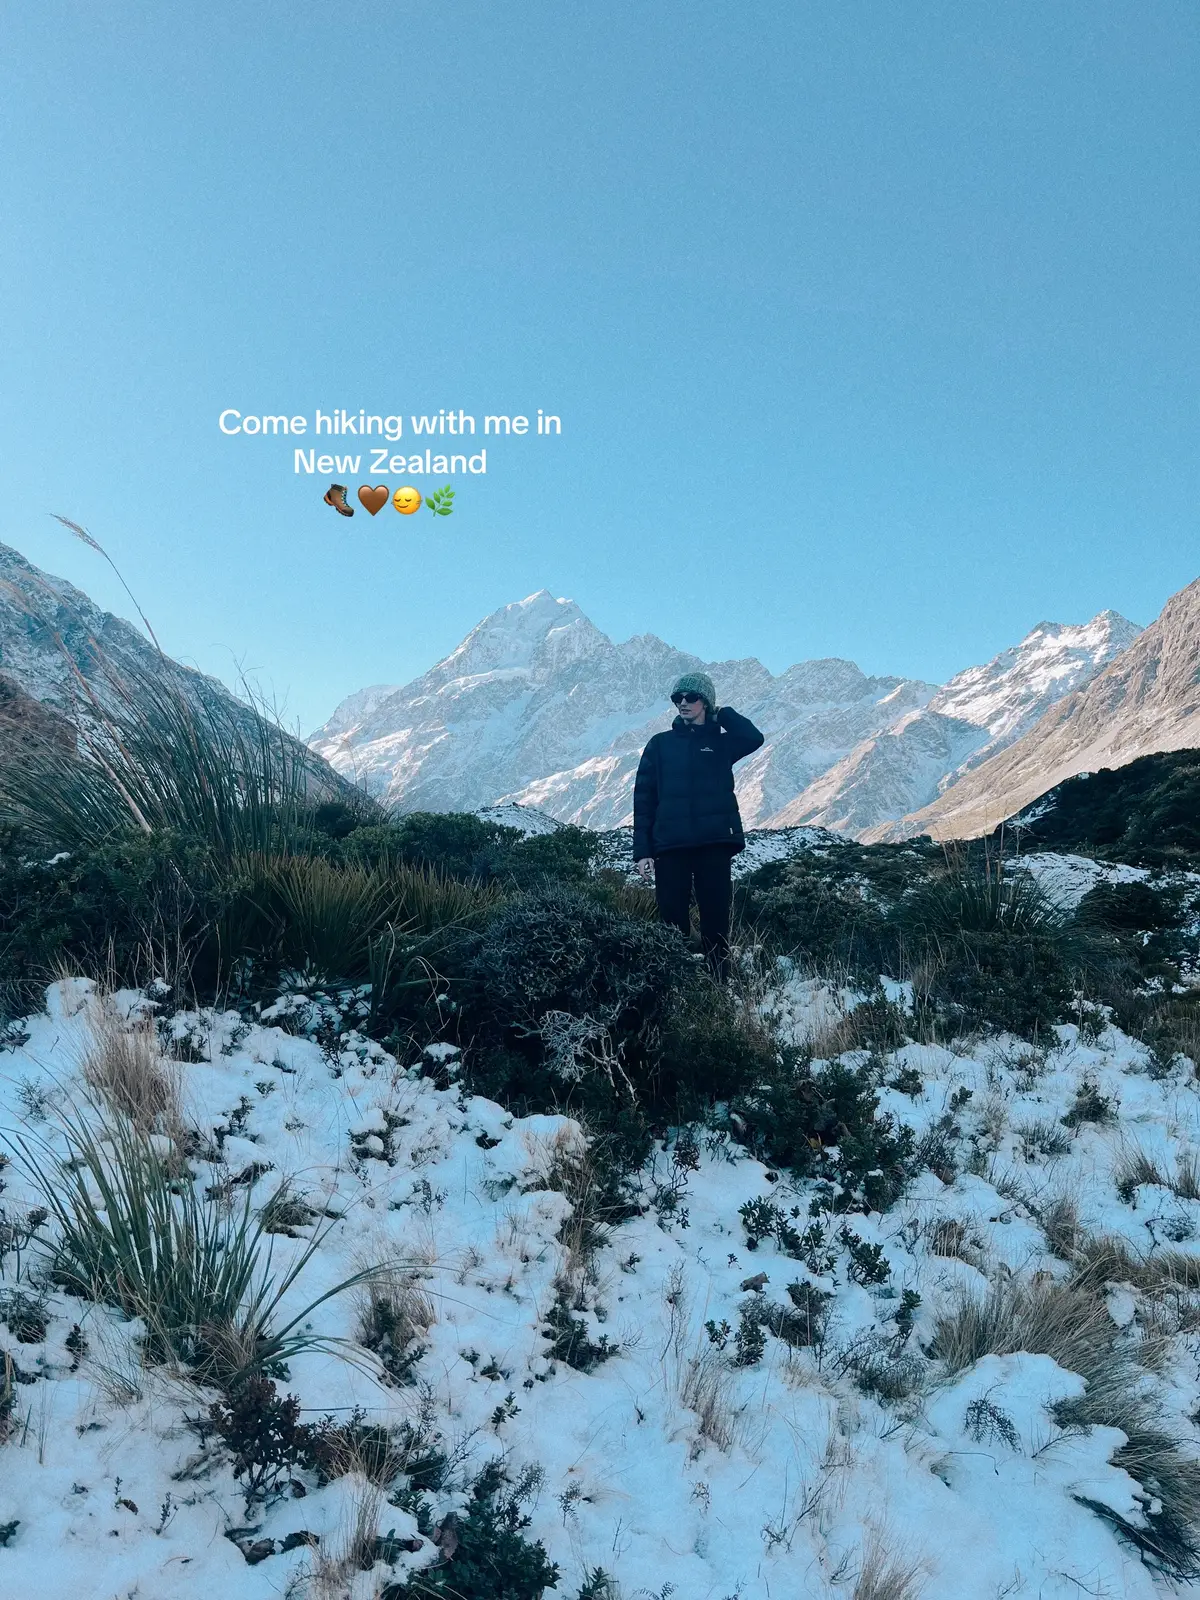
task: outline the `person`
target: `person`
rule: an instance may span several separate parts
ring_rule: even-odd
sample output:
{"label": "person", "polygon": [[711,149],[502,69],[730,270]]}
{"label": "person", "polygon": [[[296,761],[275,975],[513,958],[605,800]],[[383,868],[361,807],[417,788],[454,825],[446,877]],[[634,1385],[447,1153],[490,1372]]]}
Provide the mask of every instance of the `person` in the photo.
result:
{"label": "person", "polygon": [[733,765],[763,745],[765,736],[746,718],[727,706],[717,707],[713,682],[705,673],[687,673],[677,680],[670,697],[678,712],[669,731],[655,733],[642,753],[635,781],[633,851],[636,870],[646,883],[653,878],[660,919],[678,927],[686,939],[690,934],[690,907],[694,888],[699,913],[702,947],[711,972],[720,983],[727,977],[728,965],[732,857],[746,847],[734,788]]}

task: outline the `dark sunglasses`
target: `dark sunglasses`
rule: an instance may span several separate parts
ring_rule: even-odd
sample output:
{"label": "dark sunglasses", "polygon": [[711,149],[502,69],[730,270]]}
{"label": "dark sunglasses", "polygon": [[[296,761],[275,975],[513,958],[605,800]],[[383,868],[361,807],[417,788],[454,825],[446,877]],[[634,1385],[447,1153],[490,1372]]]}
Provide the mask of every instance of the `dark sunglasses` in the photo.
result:
{"label": "dark sunglasses", "polygon": [[670,696],[672,703],[678,706],[683,703],[692,705],[702,700],[703,696],[697,692],[690,692],[674,693]]}

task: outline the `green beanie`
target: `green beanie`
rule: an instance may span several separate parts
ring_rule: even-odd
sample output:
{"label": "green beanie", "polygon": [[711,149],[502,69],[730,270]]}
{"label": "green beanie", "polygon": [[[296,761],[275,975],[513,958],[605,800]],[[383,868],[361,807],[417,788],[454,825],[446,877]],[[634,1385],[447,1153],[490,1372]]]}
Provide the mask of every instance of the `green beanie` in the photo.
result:
{"label": "green beanie", "polygon": [[714,685],[711,679],[703,672],[686,673],[678,678],[671,692],[673,694],[690,692],[699,694],[704,699],[709,717],[716,717],[717,708]]}

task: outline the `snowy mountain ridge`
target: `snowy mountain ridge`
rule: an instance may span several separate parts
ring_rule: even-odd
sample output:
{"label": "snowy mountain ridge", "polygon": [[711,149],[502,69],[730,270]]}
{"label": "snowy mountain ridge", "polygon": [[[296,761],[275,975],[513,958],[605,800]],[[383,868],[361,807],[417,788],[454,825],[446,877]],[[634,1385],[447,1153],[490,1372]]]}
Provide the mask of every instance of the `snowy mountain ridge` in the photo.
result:
{"label": "snowy mountain ridge", "polygon": [[450,810],[513,802],[565,821],[603,829],[625,826],[631,820],[633,776],[645,740],[671,722],[666,696],[676,675],[702,669],[713,677],[719,696],[751,717],[768,735],[765,746],[738,769],[738,795],[744,819],[751,826],[819,825],[850,834],[891,821],[928,802],[961,773],[1018,737],[1056,700],[1088,680],[1137,636],[1138,627],[1110,610],[1081,625],[1043,623],[986,665],[968,668],[942,687],[903,677],[868,677],[852,662],[836,658],[801,661],[776,676],[755,658],[707,663],[648,633],[615,644],[573,602],[542,591],[490,613],[441,661],[409,685],[373,686],[345,699],[309,742],[338,769],[400,809]]}

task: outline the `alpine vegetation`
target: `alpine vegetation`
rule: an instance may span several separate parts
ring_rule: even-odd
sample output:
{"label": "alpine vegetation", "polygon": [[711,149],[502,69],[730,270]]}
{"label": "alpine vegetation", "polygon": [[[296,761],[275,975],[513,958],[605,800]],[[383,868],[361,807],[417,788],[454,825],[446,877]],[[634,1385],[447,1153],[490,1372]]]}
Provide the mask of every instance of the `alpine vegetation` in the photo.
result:
{"label": "alpine vegetation", "polygon": [[0,879],[0,1575],[5,1591],[115,1594],[502,1598],[837,1594],[874,1600],[1091,1592],[1151,1600],[1200,1575],[1200,1388],[1192,1350],[1200,1316],[1199,878],[1190,865],[912,843],[865,846],[812,828],[751,832],[738,866],[731,950],[718,983],[690,931],[657,921],[628,840],[527,815],[389,814],[293,748],[258,707],[210,714],[140,685],[126,709],[98,711],[92,746],[4,772]]}

